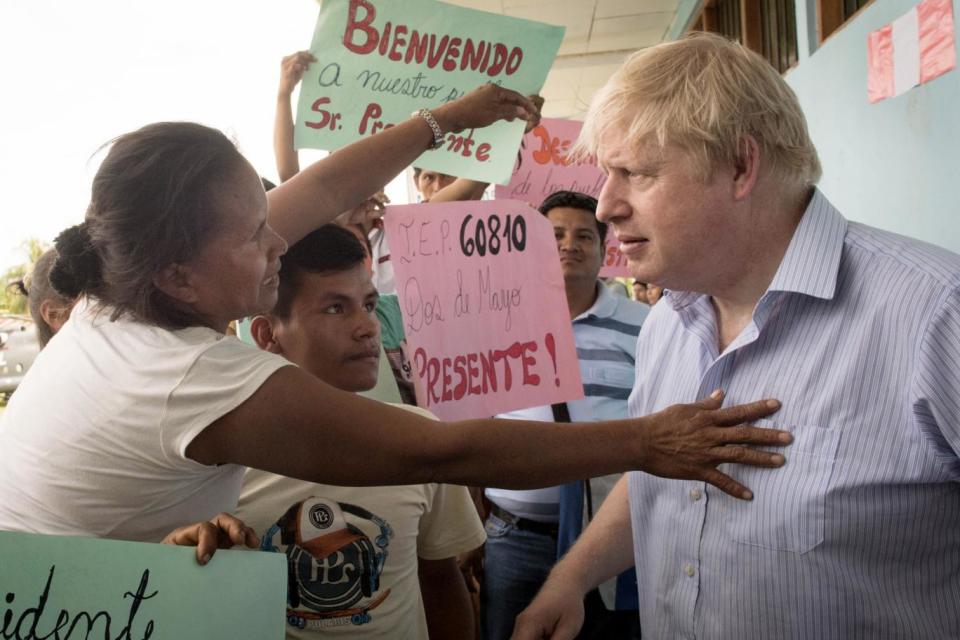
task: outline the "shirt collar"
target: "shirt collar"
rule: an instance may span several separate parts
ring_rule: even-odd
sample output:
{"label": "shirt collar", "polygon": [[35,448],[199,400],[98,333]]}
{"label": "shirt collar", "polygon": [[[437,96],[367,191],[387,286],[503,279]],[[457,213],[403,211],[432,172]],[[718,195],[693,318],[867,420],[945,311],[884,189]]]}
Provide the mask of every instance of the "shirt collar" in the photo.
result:
{"label": "shirt collar", "polygon": [[573,319],[574,322],[589,318],[607,318],[611,317],[615,314],[618,304],[615,295],[600,281],[596,281],[597,297],[593,305],[588,309]]}
{"label": "shirt collar", "polygon": [[[767,291],[793,292],[831,300],[835,292],[842,250],[847,228],[847,221],[832,205],[819,190],[815,189],[810,201],[794,233],[790,243]],[[673,309],[677,311],[691,305],[704,294],[685,291],[664,291],[664,298]]]}
{"label": "shirt collar", "polygon": [[836,289],[840,261],[848,223],[819,190],[815,190],[768,290],[799,293],[822,299],[832,299]]}

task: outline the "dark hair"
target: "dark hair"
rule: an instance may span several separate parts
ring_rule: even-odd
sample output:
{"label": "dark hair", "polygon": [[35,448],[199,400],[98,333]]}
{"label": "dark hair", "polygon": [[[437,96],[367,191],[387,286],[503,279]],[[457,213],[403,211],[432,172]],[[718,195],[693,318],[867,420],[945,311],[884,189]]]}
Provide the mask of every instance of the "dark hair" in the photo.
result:
{"label": "dark hair", "polygon": [[563,207],[578,209],[590,212],[596,223],[601,246],[605,243],[607,232],[607,225],[596,218],[596,213],[598,202],[595,198],[580,192],[561,190],[548,195],[537,209],[545,216],[554,208]]}
{"label": "dark hair", "polygon": [[304,273],[342,272],[363,264],[366,256],[363,246],[352,232],[335,224],[327,224],[312,232],[292,246],[288,250],[281,258],[281,268],[279,274],[278,300],[273,312],[278,317],[287,318],[293,301],[299,291],[301,281],[300,277]]}
{"label": "dark hair", "polygon": [[195,257],[218,229],[220,224],[215,207],[215,188],[244,162],[234,144],[220,131],[194,123],[155,123],[116,138],[95,177],[85,222],[62,232],[55,243],[60,256],[49,276],[57,291],[71,299],[86,293],[112,309],[111,320],[127,314],[138,320],[174,330],[202,323],[194,314],[158,289],[153,283],[154,276],[171,263],[185,263]]}
{"label": "dark hair", "polygon": [[19,282],[19,290],[28,300],[29,313],[36,327],[37,335],[40,347],[44,347],[54,335],[54,330],[45,320],[41,311],[41,307],[44,302],[49,300],[62,307],[68,307],[72,304],[73,298],[66,297],[58,293],[50,282],[50,272],[58,257],[56,249],[49,249],[40,256],[34,264],[31,272],[24,281]]}

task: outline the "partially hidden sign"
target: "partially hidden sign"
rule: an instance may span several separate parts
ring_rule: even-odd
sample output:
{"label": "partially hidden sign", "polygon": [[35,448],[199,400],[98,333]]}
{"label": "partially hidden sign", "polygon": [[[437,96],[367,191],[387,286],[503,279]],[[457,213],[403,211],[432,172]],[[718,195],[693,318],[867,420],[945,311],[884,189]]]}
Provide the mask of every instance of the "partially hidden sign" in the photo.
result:
{"label": "partially hidden sign", "polygon": [[97,539],[0,532],[0,592],[3,596],[0,637],[19,640],[107,638],[111,640],[176,640],[188,638],[227,638],[249,640],[281,640],[284,636],[286,592],[286,561],[281,555],[267,553],[219,550],[206,567],[197,565],[195,548]]}
{"label": "partially hidden sign", "polygon": [[519,201],[475,201],[444,204],[425,204],[389,207],[384,218],[392,256],[418,403],[445,420],[489,416],[508,411],[582,398],[583,392],[558,253],[551,225],[542,215]]}
{"label": "partially hidden sign", "polygon": [[[571,160],[570,153],[582,127],[582,122],[573,120],[550,118],[543,118],[540,125],[524,136],[509,184],[495,186],[495,199],[516,199],[525,201],[537,208],[547,196],[559,190],[575,191],[598,198],[606,178],[593,157],[577,161]],[[608,233],[603,265],[600,272],[601,277],[626,277],[630,275],[625,257],[621,254],[613,233]]]}
{"label": "partially hidden sign", "polygon": [[[495,83],[527,95],[540,91],[561,42],[565,28],[459,7],[433,0],[326,0],[322,6],[310,50],[317,59],[303,76],[295,128],[295,147],[334,150],[406,119],[418,108],[433,108],[457,98],[485,83]],[[497,123],[484,129],[447,134],[444,147],[423,154],[413,163],[419,167],[488,182],[507,182],[525,125],[522,121]]]}

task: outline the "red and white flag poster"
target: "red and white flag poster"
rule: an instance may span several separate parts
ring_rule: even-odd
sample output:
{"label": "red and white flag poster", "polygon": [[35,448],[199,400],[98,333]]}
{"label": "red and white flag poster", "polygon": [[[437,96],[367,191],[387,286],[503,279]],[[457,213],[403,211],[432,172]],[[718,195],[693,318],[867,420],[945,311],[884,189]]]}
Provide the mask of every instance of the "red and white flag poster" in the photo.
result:
{"label": "red and white flag poster", "polygon": [[955,29],[952,5],[954,0],[925,0],[891,23],[869,34],[868,39],[868,98],[871,104],[890,97],[901,95],[913,87],[927,82],[953,69],[956,65]]}

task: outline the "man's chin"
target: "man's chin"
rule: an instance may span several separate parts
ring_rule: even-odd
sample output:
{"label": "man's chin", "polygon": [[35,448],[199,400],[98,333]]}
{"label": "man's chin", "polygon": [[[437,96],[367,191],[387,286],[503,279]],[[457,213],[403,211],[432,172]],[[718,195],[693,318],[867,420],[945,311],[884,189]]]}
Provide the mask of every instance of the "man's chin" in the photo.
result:
{"label": "man's chin", "polygon": [[[356,361],[344,363],[344,368],[343,373],[348,374],[339,380],[339,384],[333,384],[342,390],[354,392],[363,392],[371,390],[376,386],[379,375],[379,359],[376,365],[368,370],[359,370],[358,365],[367,363],[360,363]],[[350,373],[348,367],[354,370]]]}
{"label": "man's chin", "polygon": [[655,281],[649,264],[643,261],[628,259],[627,260],[627,269],[631,277],[640,282],[648,283]]}

